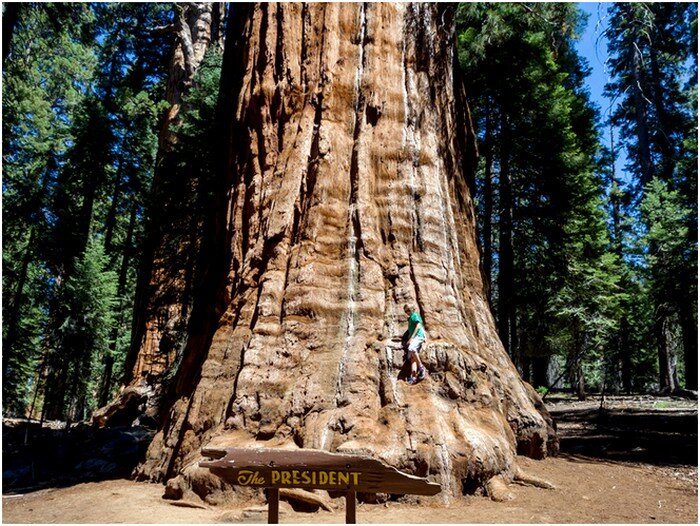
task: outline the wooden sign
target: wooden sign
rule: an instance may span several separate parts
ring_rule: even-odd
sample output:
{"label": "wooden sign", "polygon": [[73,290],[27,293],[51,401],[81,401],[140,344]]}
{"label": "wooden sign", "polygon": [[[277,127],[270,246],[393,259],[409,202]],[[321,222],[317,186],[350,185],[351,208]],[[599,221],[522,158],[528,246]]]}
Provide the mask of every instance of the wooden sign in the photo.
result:
{"label": "wooden sign", "polygon": [[432,495],[441,492],[441,486],[426,479],[404,473],[373,458],[306,449],[290,450],[263,448],[250,449],[246,448],[203,448],[202,455],[214,460],[203,461],[199,464],[232,485],[266,488],[274,489],[270,493],[269,523],[277,523],[278,495],[279,488],[319,489],[345,491],[347,496],[346,523],[355,523],[355,496],[357,492]]}

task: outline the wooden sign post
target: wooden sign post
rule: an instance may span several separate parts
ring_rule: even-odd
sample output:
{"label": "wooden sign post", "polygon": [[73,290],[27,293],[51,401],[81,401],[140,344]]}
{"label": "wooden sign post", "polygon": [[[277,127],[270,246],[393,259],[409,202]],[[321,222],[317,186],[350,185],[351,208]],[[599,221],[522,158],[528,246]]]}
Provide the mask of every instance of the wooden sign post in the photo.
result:
{"label": "wooden sign post", "polygon": [[325,489],[346,492],[346,524],[356,524],[356,492],[431,495],[441,492],[441,486],[426,479],[401,472],[373,458],[306,449],[288,450],[265,448],[250,449],[246,448],[206,448],[202,450],[203,456],[214,460],[202,461],[199,465],[206,468],[230,484],[268,489],[268,523],[277,524],[279,520],[279,488]]}

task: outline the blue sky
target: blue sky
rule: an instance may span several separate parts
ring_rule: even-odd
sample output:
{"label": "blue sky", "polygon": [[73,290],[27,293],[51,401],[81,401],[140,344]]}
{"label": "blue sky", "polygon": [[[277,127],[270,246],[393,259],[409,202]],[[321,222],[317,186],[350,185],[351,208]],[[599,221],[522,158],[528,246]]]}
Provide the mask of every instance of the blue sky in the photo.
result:
{"label": "blue sky", "polygon": [[607,41],[601,36],[607,23],[606,17],[607,5],[596,2],[582,2],[577,5],[589,16],[585,32],[579,42],[577,47],[580,54],[587,59],[589,66],[593,69],[588,81],[593,101],[599,106],[602,113],[608,109],[609,101],[603,95],[603,90],[606,79],[604,64],[607,54]]}
{"label": "blue sky", "polygon": [[[578,6],[589,15],[585,31],[577,45],[578,53],[585,58],[592,70],[591,74],[587,79],[587,83],[590,90],[591,100],[599,107],[602,124],[607,119],[610,109],[610,100],[603,96],[604,86],[607,80],[604,64],[607,56],[607,41],[602,35],[607,25],[607,10],[610,3],[592,2],[579,2]],[[624,150],[619,152],[616,164],[616,172],[621,175],[623,180],[629,182],[631,174],[627,174],[624,167],[627,161]],[[602,141],[609,147],[609,136],[607,126]],[[616,143],[619,139],[615,134]]]}

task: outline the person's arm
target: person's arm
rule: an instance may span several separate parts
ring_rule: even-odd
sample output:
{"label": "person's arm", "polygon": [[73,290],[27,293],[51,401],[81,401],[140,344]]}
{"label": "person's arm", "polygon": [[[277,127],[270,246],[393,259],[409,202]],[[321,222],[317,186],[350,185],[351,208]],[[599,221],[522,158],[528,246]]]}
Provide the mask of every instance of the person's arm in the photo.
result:
{"label": "person's arm", "polygon": [[416,325],[416,326],[412,335],[411,334],[411,339],[413,339],[416,335],[419,330],[422,326],[422,323],[420,322],[419,321]]}
{"label": "person's arm", "polygon": [[411,335],[410,339],[413,339],[422,326],[422,321],[418,316],[418,322],[417,320],[416,325],[412,334]]}

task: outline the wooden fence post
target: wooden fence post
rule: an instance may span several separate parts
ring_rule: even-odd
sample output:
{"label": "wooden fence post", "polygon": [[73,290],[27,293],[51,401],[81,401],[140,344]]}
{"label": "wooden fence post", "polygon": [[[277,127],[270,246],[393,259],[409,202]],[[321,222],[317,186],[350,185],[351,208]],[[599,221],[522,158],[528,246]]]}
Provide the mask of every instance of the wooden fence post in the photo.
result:
{"label": "wooden fence post", "polygon": [[356,524],[356,491],[352,490],[348,490],[346,494],[346,524]]}
{"label": "wooden fence post", "polygon": [[279,524],[279,488],[268,488],[268,524]]}

